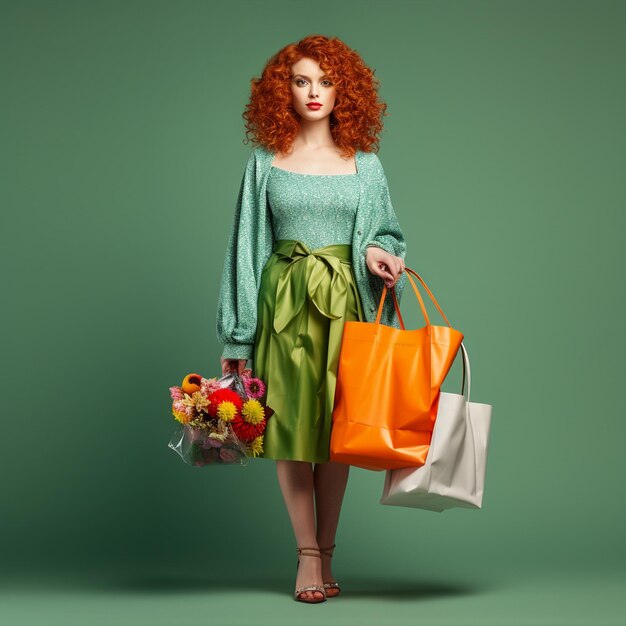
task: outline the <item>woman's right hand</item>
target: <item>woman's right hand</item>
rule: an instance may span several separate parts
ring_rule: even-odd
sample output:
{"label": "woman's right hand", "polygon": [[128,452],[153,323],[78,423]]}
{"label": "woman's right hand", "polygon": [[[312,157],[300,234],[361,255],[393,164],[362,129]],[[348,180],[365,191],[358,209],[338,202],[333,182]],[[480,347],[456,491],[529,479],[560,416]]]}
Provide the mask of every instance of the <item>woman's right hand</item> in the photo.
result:
{"label": "woman's right hand", "polygon": [[222,375],[226,375],[230,371],[236,371],[240,376],[245,367],[248,359],[225,359],[221,356],[220,359],[222,370]]}
{"label": "woman's right hand", "polygon": [[388,288],[394,287],[401,275],[405,270],[405,264],[403,258],[392,255],[379,247],[373,246],[368,246],[366,253],[366,265],[371,273],[380,277]]}

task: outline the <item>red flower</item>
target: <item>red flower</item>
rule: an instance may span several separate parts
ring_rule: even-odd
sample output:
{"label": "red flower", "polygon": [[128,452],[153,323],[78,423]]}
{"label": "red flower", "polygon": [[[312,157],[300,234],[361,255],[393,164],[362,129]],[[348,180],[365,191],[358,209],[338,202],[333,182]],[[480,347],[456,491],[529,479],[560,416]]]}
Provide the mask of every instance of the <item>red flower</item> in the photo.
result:
{"label": "red flower", "polygon": [[237,414],[233,420],[230,423],[235,434],[239,439],[245,442],[251,441],[260,435],[264,433],[267,421],[265,418],[258,424],[252,424],[246,421],[241,414]]}
{"label": "red flower", "polygon": [[239,414],[241,410],[243,402],[238,394],[230,389],[226,388],[219,388],[211,393],[208,397],[210,403],[207,409],[208,414],[213,417],[217,417],[217,410],[220,403],[224,401],[232,402],[237,408]]}

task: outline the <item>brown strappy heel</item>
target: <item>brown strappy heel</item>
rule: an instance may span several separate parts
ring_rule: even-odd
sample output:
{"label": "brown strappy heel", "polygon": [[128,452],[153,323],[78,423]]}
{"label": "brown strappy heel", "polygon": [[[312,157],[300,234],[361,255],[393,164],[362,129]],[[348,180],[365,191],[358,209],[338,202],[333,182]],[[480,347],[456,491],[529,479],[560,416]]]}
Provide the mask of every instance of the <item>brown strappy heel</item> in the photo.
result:
{"label": "brown strappy heel", "polygon": [[[328,598],[335,597],[340,594],[340,587],[338,581],[332,582],[324,582],[323,584]],[[334,549],[337,544],[333,544],[333,545],[327,548],[320,548],[320,552],[332,558]]]}
{"label": "brown strappy heel", "polygon": [[[326,595],[325,586],[315,585],[307,585],[296,589],[294,595],[295,600],[308,603],[318,603],[326,601]],[[300,562],[299,555],[311,556],[315,556],[321,559],[320,549],[316,548],[299,547],[297,550],[298,555],[297,566],[297,572]],[[306,597],[300,597],[300,594],[307,591],[318,591],[323,594],[323,598],[318,598],[314,597],[310,598]],[[309,554],[304,553],[308,550]]]}

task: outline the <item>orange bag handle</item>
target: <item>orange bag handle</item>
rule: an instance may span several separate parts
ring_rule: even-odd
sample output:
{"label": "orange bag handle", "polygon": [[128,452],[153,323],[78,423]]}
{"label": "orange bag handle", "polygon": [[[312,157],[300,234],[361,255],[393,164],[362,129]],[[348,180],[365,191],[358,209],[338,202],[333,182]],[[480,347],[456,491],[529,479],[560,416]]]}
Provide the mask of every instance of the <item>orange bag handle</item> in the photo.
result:
{"label": "orange bag handle", "polygon": [[[426,321],[427,326],[431,325],[423,300],[415,282],[410,274],[414,274],[422,284],[438,310],[449,327],[452,327],[433,294],[419,274],[410,268],[405,266],[405,271],[419,302],[423,314]],[[387,287],[384,283],[375,323],[380,325],[380,320],[385,299],[387,292]],[[405,328],[398,304],[394,286],[391,290],[394,306],[399,319],[401,329],[405,331]]]}

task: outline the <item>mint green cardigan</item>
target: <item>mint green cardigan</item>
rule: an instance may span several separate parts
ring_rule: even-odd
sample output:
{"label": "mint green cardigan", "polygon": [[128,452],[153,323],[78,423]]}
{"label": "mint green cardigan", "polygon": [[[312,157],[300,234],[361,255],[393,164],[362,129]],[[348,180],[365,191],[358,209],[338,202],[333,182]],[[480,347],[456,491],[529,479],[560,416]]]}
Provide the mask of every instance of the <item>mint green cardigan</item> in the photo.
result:
{"label": "mint green cardigan", "polygon": [[[252,359],[256,332],[257,302],[262,271],[271,254],[274,242],[270,209],[267,202],[266,184],[274,154],[262,145],[253,149],[249,157],[241,183],[226,251],[217,306],[216,327],[218,340],[223,346],[222,356],[226,359]],[[376,154],[357,150],[355,157],[360,193],[352,239],[352,267],[367,322],[374,322],[384,284],[383,279],[371,273],[366,264],[366,248],[373,245],[404,259],[406,255],[406,243],[391,202],[387,180],[381,163]],[[400,328],[390,292],[387,293],[380,323]],[[395,286],[396,296],[400,302],[407,274],[402,273]]]}

